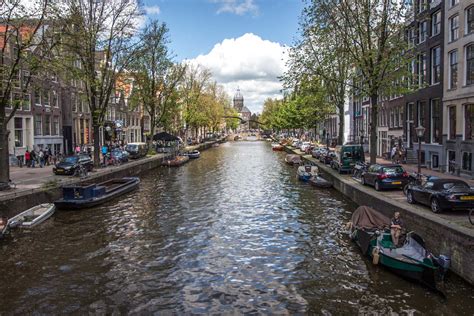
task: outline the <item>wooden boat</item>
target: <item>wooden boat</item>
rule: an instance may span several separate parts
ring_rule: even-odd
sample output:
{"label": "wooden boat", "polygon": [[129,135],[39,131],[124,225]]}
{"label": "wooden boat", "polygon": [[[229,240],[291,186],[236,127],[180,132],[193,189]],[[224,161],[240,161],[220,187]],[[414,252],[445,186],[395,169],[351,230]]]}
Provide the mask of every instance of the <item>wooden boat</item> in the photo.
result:
{"label": "wooden boat", "polygon": [[172,159],[165,160],[162,162],[162,166],[175,167],[181,166],[182,165],[189,161],[190,158],[187,156],[183,155],[179,155]]}
{"label": "wooden boat", "polygon": [[427,250],[423,240],[420,236],[413,232],[406,234],[405,240],[402,246],[398,247],[393,244],[389,228],[391,222],[387,217],[371,208],[366,206],[361,206],[352,214],[351,229],[351,237],[360,247],[364,255],[369,256],[374,264],[379,264],[387,268],[397,274],[405,278],[419,282],[432,289],[438,291],[443,292],[443,282],[444,276],[450,265],[450,260],[447,256],[441,255],[437,258]]}
{"label": "wooden boat", "polygon": [[285,158],[285,162],[291,165],[298,165],[302,163],[302,161],[301,156],[294,154],[288,154]]}
{"label": "wooden boat", "polygon": [[125,177],[118,179],[114,179],[97,184],[68,186],[63,187],[63,198],[54,202],[55,206],[61,209],[78,209],[92,207],[101,204],[114,198],[129,192],[137,188],[140,182],[139,177]]}
{"label": "wooden boat", "polygon": [[9,219],[8,224],[10,228],[20,227],[23,228],[30,228],[35,226],[43,222],[52,216],[55,211],[56,207],[53,203],[44,203],[46,204],[41,204],[33,207]]}
{"label": "wooden boat", "polygon": [[194,150],[187,152],[183,154],[183,156],[187,156],[191,159],[196,159],[200,157],[200,152],[197,150]]}
{"label": "wooden boat", "polygon": [[332,183],[319,176],[314,176],[309,179],[308,182],[312,185],[319,188],[330,188],[332,187]]}
{"label": "wooden boat", "polygon": [[313,177],[317,176],[318,172],[318,166],[306,165],[304,166],[299,166],[297,170],[297,175],[298,179],[305,182],[309,180]]}
{"label": "wooden boat", "polygon": [[284,148],[284,146],[278,143],[272,143],[272,150],[275,151],[282,151]]}
{"label": "wooden boat", "polygon": [[7,218],[3,217],[0,217],[0,239],[1,239],[7,234],[8,230],[9,227]]}

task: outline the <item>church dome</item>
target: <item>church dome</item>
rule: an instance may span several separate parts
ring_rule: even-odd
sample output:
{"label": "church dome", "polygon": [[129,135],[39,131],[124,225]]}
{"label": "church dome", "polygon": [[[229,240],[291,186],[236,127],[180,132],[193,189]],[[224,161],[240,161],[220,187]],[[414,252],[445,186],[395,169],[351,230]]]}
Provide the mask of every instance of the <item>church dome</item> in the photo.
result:
{"label": "church dome", "polygon": [[243,96],[240,91],[240,89],[237,89],[237,91],[235,95],[234,96],[234,101],[243,101]]}

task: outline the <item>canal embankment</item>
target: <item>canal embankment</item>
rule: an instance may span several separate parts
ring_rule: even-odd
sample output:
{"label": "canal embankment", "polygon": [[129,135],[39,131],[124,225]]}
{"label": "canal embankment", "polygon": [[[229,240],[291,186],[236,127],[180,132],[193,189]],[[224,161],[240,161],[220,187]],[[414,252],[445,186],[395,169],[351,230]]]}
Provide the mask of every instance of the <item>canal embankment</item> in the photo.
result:
{"label": "canal embankment", "polygon": [[[159,153],[140,159],[131,161],[121,165],[98,169],[90,173],[86,178],[82,179],[70,176],[55,176],[47,182],[43,182],[38,188],[28,189],[13,189],[3,193],[0,197],[0,217],[5,217],[9,218],[16,215],[25,210],[41,203],[50,203],[58,199],[62,196],[62,187],[69,185],[101,182],[116,178],[132,176],[138,176],[151,170],[160,167],[162,162],[174,154],[168,153]],[[202,151],[212,147],[216,143],[224,142],[224,138],[188,147],[184,150],[192,150],[196,149]]]}
{"label": "canal embankment", "polygon": [[474,284],[474,229],[463,226],[439,216],[426,210],[421,210],[419,206],[408,204],[405,199],[396,199],[391,196],[382,192],[376,191],[370,187],[364,186],[359,183],[354,181],[349,175],[341,175],[336,171],[318,161],[310,155],[306,155],[300,151],[286,145],[286,151],[290,153],[301,155],[303,159],[317,165],[321,172],[321,176],[332,183],[334,188],[359,205],[368,205],[379,211],[390,218],[396,210],[400,212],[408,230],[415,231],[421,235],[424,239],[428,248],[435,254],[444,254],[450,256],[451,260],[451,270],[471,284]]}

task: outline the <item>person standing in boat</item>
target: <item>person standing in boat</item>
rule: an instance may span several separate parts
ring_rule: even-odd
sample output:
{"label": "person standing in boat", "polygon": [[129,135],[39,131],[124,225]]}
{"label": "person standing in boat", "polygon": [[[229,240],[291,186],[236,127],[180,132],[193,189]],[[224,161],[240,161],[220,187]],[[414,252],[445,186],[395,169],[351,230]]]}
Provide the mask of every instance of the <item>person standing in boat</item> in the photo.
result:
{"label": "person standing in boat", "polygon": [[400,235],[404,225],[402,220],[400,216],[400,212],[396,212],[395,211],[394,216],[391,220],[390,228],[391,230],[392,241],[395,247],[397,247],[399,242]]}

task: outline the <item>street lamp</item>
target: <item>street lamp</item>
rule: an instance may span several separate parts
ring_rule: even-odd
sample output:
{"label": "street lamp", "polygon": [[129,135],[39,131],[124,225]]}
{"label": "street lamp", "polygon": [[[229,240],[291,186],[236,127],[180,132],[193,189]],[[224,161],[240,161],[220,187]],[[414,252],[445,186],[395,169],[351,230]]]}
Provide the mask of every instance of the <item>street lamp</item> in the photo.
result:
{"label": "street lamp", "polygon": [[422,173],[421,172],[421,141],[423,137],[425,132],[425,128],[423,126],[419,125],[419,126],[415,128],[416,133],[418,138],[418,174]]}

